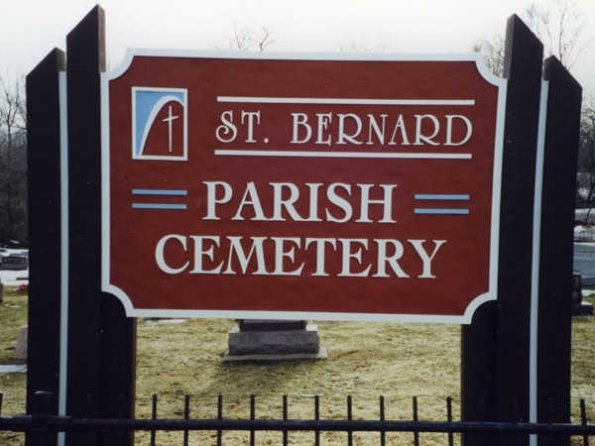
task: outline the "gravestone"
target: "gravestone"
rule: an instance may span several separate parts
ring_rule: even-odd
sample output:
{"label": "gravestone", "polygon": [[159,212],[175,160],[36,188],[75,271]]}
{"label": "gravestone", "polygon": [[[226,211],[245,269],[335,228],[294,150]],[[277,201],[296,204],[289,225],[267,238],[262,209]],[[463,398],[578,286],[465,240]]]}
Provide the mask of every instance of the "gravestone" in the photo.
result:
{"label": "gravestone", "polygon": [[22,326],[19,330],[19,335],[17,341],[16,347],[15,354],[16,359],[23,360],[27,360],[28,348],[27,349],[28,343],[28,326]]}
{"label": "gravestone", "polygon": [[6,270],[26,270],[28,267],[28,255],[25,253],[14,253],[4,257],[2,263],[2,268]]}
{"label": "gravestone", "polygon": [[573,275],[572,300],[572,316],[585,315],[593,315],[593,305],[588,302],[583,302],[582,297],[582,280],[580,274],[574,273]]}
{"label": "gravestone", "polygon": [[223,361],[258,361],[296,359],[323,359],[327,357],[326,349],[320,347],[320,340],[317,325],[308,325],[306,320],[260,320],[240,319],[237,326],[230,331],[228,339],[228,352],[224,357]]}

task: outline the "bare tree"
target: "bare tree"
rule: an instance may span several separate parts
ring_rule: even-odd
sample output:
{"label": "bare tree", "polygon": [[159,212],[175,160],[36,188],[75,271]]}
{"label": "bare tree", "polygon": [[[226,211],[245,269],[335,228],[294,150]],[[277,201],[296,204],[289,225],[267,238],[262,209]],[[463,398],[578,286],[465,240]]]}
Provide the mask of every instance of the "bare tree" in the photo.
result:
{"label": "bare tree", "polygon": [[523,17],[529,26],[543,42],[546,55],[555,55],[563,65],[569,68],[575,63],[580,54],[589,43],[584,41],[583,34],[585,23],[575,0],[556,0],[553,9],[545,9],[541,3],[532,3],[524,12]]}
{"label": "bare tree", "polygon": [[6,242],[11,239],[25,240],[26,236],[26,123],[25,101],[23,90],[23,84],[22,80],[16,80],[13,85],[9,86],[4,78],[0,76],[0,241]]}
{"label": "bare tree", "polygon": [[256,50],[262,53],[268,47],[274,43],[271,32],[268,28],[263,26],[259,31],[255,31],[247,29],[235,30],[233,38],[230,41],[230,47],[236,50],[243,51],[252,51]]}
{"label": "bare tree", "polygon": [[[574,0],[554,0],[554,8],[550,9],[545,8],[542,3],[534,2],[521,15],[527,24],[543,43],[546,56],[555,55],[564,66],[570,68],[590,42],[583,37],[584,21],[579,8]],[[477,41],[473,46],[473,51],[483,55],[489,68],[497,75],[502,75],[504,60],[505,43],[502,36],[496,36],[492,41],[484,40]]]}
{"label": "bare tree", "polygon": [[[570,68],[590,42],[584,35],[584,20],[580,10],[575,0],[552,0],[550,8],[544,7],[544,2],[533,2],[521,15],[526,23],[544,44],[544,52],[546,56],[555,55],[565,67]],[[592,99],[583,103],[579,144],[579,171],[577,183],[576,205],[590,208],[595,207],[595,101]],[[476,42],[472,50],[483,55],[489,68],[497,75],[503,75],[505,44],[503,37],[499,36],[490,41],[484,40]]]}
{"label": "bare tree", "polygon": [[585,99],[581,116],[581,130],[579,142],[578,174],[577,183],[577,206],[589,208],[584,222],[589,222],[589,215],[592,209],[595,205],[595,98]]}
{"label": "bare tree", "polygon": [[473,45],[473,51],[484,56],[484,59],[489,69],[497,76],[502,76],[503,72],[505,48],[505,43],[502,36],[497,36],[491,41],[484,40],[478,41]]}

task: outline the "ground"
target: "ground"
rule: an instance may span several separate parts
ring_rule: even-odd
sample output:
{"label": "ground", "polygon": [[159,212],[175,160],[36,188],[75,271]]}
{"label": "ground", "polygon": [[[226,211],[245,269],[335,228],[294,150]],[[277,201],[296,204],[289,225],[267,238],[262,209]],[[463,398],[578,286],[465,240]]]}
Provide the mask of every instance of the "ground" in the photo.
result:
{"label": "ground", "polygon": [[[320,361],[304,361],[269,364],[230,364],[221,362],[221,356],[226,350],[227,333],[235,322],[227,320],[190,320],[178,325],[140,319],[138,326],[137,417],[150,417],[151,395],[159,395],[158,416],[171,418],[183,416],[184,395],[191,394],[191,416],[196,417],[215,417],[217,394],[222,393],[224,417],[249,417],[249,394],[256,394],[256,416],[264,418],[282,417],[282,395],[288,395],[289,418],[312,418],[314,413],[314,394],[320,395],[322,419],[345,417],[347,395],[353,395],[354,418],[378,419],[378,397],[383,394],[386,399],[386,417],[390,419],[412,419],[412,396],[419,398],[420,418],[426,420],[445,420],[447,395],[454,397],[454,414],[459,413],[460,327],[448,325],[325,322],[319,324],[322,343],[329,351],[329,359]],[[595,317],[573,318],[573,373],[572,378],[573,418],[577,420],[580,397],[587,399],[590,418],[595,418],[595,358],[592,353],[595,336]],[[4,302],[0,307],[0,363],[15,363],[14,352],[18,328],[26,323],[26,296],[15,294],[10,287]],[[25,374],[0,374],[0,392],[4,393],[3,415],[8,416],[24,413]],[[157,445],[181,445],[181,433],[170,434],[158,432]],[[214,433],[191,433],[191,444],[200,445],[214,444]],[[246,444],[247,434],[231,432],[224,434],[224,445]],[[355,434],[354,445],[378,445],[378,434]],[[423,434],[421,445],[446,445],[446,435]],[[21,434],[2,433],[0,443],[5,446],[23,445]],[[298,445],[312,444],[312,433],[290,433],[290,443]],[[322,435],[323,444],[345,444],[346,434],[327,433]],[[280,444],[280,434],[257,434],[257,444]],[[397,434],[388,436],[388,444],[411,444],[412,434]],[[137,434],[137,444],[148,444],[148,435]]]}

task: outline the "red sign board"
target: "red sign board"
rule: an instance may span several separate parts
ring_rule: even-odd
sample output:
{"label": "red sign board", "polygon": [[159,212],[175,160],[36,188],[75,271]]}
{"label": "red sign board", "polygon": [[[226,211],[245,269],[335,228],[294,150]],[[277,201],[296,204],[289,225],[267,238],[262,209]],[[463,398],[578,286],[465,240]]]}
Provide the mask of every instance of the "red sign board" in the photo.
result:
{"label": "red sign board", "polygon": [[316,55],[178,54],[139,51],[130,54],[124,68],[104,76],[102,86],[103,122],[103,289],[121,298],[129,316],[166,316],[421,321],[469,323],[475,307],[496,297],[500,172],[505,82],[490,75],[476,56],[403,58],[396,56],[320,56]]}

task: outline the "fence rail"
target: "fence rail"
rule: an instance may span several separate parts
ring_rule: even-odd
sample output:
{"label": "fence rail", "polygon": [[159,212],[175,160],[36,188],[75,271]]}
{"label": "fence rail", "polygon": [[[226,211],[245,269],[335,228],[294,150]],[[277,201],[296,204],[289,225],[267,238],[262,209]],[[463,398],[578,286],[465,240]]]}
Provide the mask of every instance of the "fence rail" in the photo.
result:
{"label": "fence rail", "polygon": [[442,421],[337,420],[226,419],[92,419],[63,416],[18,416],[0,419],[0,430],[20,432],[29,432],[35,430],[46,430],[50,432],[68,432],[90,430],[178,431],[223,430],[235,431],[295,431],[380,432],[459,433],[508,433],[531,434],[565,434],[573,436],[584,435],[595,436],[595,425],[552,423],[525,423]]}
{"label": "fence rail", "polygon": [[255,395],[250,395],[250,413],[247,419],[223,419],[222,400],[221,394],[217,399],[217,419],[190,419],[190,395],[184,397],[184,418],[175,419],[157,418],[157,408],[158,400],[155,394],[152,399],[152,419],[94,419],[69,416],[44,415],[54,395],[46,392],[37,392],[39,414],[1,418],[2,395],[0,393],[0,431],[26,432],[44,435],[48,440],[58,432],[127,431],[147,431],[151,433],[149,442],[151,446],[156,445],[156,431],[176,431],[184,433],[182,445],[188,445],[189,431],[217,431],[217,445],[222,445],[222,433],[226,431],[246,431],[250,433],[249,445],[255,445],[255,432],[283,432],[283,445],[288,445],[288,433],[310,431],[314,433],[314,445],[320,445],[320,432],[347,432],[347,445],[353,445],[353,432],[376,432],[380,434],[380,444],[384,445],[386,441],[385,434],[400,432],[413,433],[413,445],[419,445],[419,433],[447,433],[449,446],[454,445],[454,434],[524,434],[577,436],[582,438],[582,446],[589,446],[589,436],[595,436],[595,424],[588,424],[585,400],[580,401],[580,424],[560,423],[549,423],[462,421],[452,421],[452,398],[447,399],[447,421],[427,421],[419,420],[417,408],[417,398],[413,397],[413,418],[409,421],[385,420],[384,397],[379,398],[379,420],[354,420],[352,413],[352,397],[347,397],[347,408],[346,419],[330,420],[320,420],[319,397],[315,396],[314,407],[314,419],[288,419],[287,396],[283,396],[283,412],[282,419],[256,419],[255,402]]}

